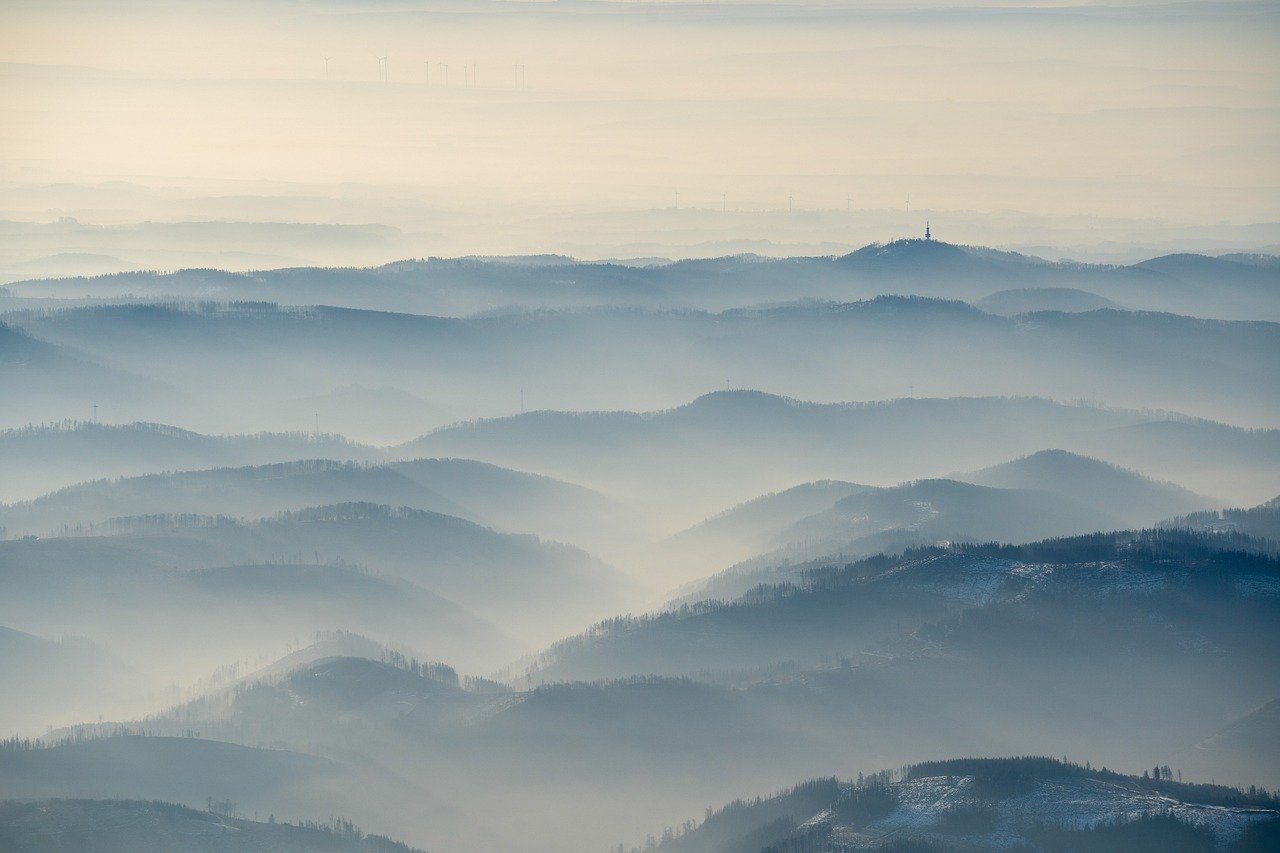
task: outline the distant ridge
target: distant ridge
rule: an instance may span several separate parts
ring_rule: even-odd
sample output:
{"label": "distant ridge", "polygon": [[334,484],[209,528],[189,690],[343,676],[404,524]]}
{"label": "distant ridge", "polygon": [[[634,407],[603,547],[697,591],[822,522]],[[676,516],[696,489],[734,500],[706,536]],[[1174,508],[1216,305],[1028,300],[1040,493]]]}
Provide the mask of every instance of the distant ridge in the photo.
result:
{"label": "distant ridge", "polygon": [[968,474],[957,475],[957,479],[998,488],[1027,489],[1053,492],[1110,514],[1123,525],[1132,526],[1151,525],[1167,517],[1216,506],[1218,502],[1173,484],[1158,482],[1142,475],[1093,458],[1062,450],[1050,449]]}
{"label": "distant ridge", "polygon": [[1051,266],[1052,262],[1015,253],[984,250],[980,253],[971,248],[935,240],[908,238],[881,244],[871,244],[839,258],[842,263],[869,269],[886,270],[904,266],[919,269],[971,270],[997,262],[1003,265]]}
{"label": "distant ridge", "polygon": [[208,435],[165,424],[142,422],[111,424],[92,421],[67,421],[27,426],[0,431],[0,467],[7,472],[4,484],[0,484],[0,501],[30,498],[73,483],[162,471],[270,463],[317,458],[363,461],[382,459],[382,450],[335,435],[298,432],[227,435]]}
{"label": "distant ridge", "polygon": [[786,298],[815,298],[847,301],[892,291],[977,299],[1007,288],[1067,288],[1094,292],[1105,299],[1142,308],[1238,318],[1265,316],[1278,320],[1273,302],[1276,268],[1271,256],[1171,254],[1127,266],[1048,260],[1011,251],[911,238],[869,245],[838,257],[767,258],[742,254],[654,263],[582,261],[560,255],[502,256],[408,259],[368,268],[285,268],[239,273],[189,268],[172,273],[128,272],[102,276],[18,281],[8,286],[14,298],[108,298],[242,300],[373,309],[459,316],[505,307],[538,308],[614,305],[720,310],[778,299],[778,277],[785,276],[792,290]]}
{"label": "distant ridge", "polygon": [[514,532],[531,532],[569,540],[590,524],[606,531],[621,510],[602,494],[563,481],[465,459],[420,459],[372,463],[309,458],[256,465],[208,468],[93,480],[62,488],[29,500],[0,506],[0,526],[10,536],[59,532],[83,533],[113,517],[161,514],[252,518],[319,505],[361,501],[401,505],[438,512]]}
{"label": "distant ridge", "polygon": [[[795,483],[825,479],[874,484],[942,476],[958,467],[972,471],[1050,446],[1154,475],[1192,489],[1229,488],[1246,500],[1280,491],[1280,431],[1242,429],[1171,413],[1115,409],[1029,397],[917,397],[869,402],[811,403],[756,390],[713,391],[674,408],[641,412],[619,411],[585,412],[544,411],[458,424],[432,432],[396,449],[406,455],[452,455],[480,459],[508,467],[540,471],[618,495],[651,494],[656,487],[687,506],[687,515],[707,516],[738,503]],[[1215,504],[1183,494],[1165,507],[1203,508]],[[1168,516],[1157,513],[1147,524]]]}

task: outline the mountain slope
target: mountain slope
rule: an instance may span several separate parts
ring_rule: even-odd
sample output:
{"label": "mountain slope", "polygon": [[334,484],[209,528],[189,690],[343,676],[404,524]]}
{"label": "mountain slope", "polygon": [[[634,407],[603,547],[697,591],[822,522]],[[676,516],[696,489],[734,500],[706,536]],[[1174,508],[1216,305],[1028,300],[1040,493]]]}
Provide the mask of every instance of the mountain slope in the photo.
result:
{"label": "mountain slope", "polygon": [[[655,673],[673,675],[761,669],[792,661],[910,659],[922,652],[959,655],[980,668],[984,654],[1007,655],[1007,651],[988,647],[1003,637],[1030,656],[1074,655],[1120,643],[1130,621],[1153,628],[1141,646],[1172,633],[1169,650],[1153,647],[1142,653],[1162,659],[1190,644],[1202,644],[1201,651],[1161,664],[1176,668],[1236,648],[1240,667],[1280,639],[1268,620],[1280,603],[1275,559],[1235,553],[1225,539],[1173,532],[1103,534],[1020,546],[965,546],[909,552],[898,558],[875,557],[845,565],[821,561],[791,567],[779,584],[759,588],[733,601],[687,605],[650,615],[615,619],[551,646],[525,674],[530,680],[587,679]],[[1265,696],[1271,676],[1262,676],[1248,694]],[[1050,638],[1060,631],[1063,645],[1055,649]]]}
{"label": "mountain slope", "polygon": [[713,516],[672,536],[664,544],[664,550],[701,562],[722,563],[744,559],[772,546],[776,538],[789,526],[812,514],[829,508],[841,499],[870,488],[845,481],[824,480],[803,484],[752,499]]}
{"label": "mountain slope", "polygon": [[[438,597],[505,624],[515,635],[530,631],[530,639],[552,636],[619,606],[628,583],[620,574],[576,548],[523,535],[501,534],[463,519],[419,510],[362,503],[351,503],[287,512],[254,522],[196,516],[152,516],[119,520],[110,527],[114,534],[0,542],[0,565],[9,593],[0,611],[31,613],[33,604],[44,620],[62,624],[84,618],[107,629],[111,620],[94,616],[94,606],[138,610],[139,603],[170,595],[182,572],[236,566],[262,566],[269,577],[272,564],[318,563],[371,570],[380,576],[411,583],[437,598],[421,628],[438,642],[449,639],[450,654],[463,654],[463,640],[477,641],[484,632],[474,618]],[[301,595],[302,588],[278,579],[279,593]],[[531,602],[557,602],[553,613],[544,613],[530,607]],[[343,626],[367,633],[362,625],[311,625],[306,632]],[[378,580],[358,577],[352,580],[368,588]],[[323,567],[313,567],[305,574],[316,581]],[[307,609],[295,603],[298,615],[307,616]],[[328,582],[338,582],[340,576],[330,571]],[[478,644],[492,653],[492,641]]]}
{"label": "mountain slope", "polygon": [[1122,525],[1137,527],[1150,525],[1162,519],[1211,506],[1216,502],[1173,484],[1154,481],[1139,474],[1097,460],[1060,450],[1045,450],[1022,458],[967,474],[956,475],[959,480],[997,488],[1030,490],[1055,493],[1108,514]]}
{"label": "mountain slope", "polygon": [[146,475],[115,480],[102,480],[68,487],[26,502],[0,507],[0,525],[11,535],[52,533],[60,525],[67,529],[89,528],[115,518],[163,514],[220,516],[252,518],[315,506],[353,502],[393,504],[478,520],[470,511],[424,485],[388,467],[310,459],[302,461],[253,466]]}
{"label": "mountain slope", "polygon": [[114,425],[81,421],[0,431],[0,465],[8,472],[0,500],[25,500],[64,486],[97,479],[218,466],[241,466],[320,458],[360,461],[377,460],[382,454],[375,448],[358,445],[336,436],[316,436],[299,433],[210,436],[160,424],[140,423]]}
{"label": "mountain slope", "polygon": [[1243,782],[1274,788],[1280,784],[1280,699],[1275,699],[1231,722],[1177,757],[1180,763],[1201,775],[1237,779]]}
{"label": "mountain slope", "polygon": [[1245,509],[1226,509],[1193,513],[1166,521],[1160,526],[1191,529],[1209,532],[1232,532],[1280,543],[1280,496],[1258,506]]}
{"label": "mountain slope", "polygon": [[31,802],[0,802],[0,847],[32,853],[51,853],[76,850],[164,853],[179,849],[196,853],[227,853],[231,851],[268,850],[280,853],[422,853],[382,836],[365,836],[351,823],[334,820],[332,824],[293,825],[285,823],[252,821],[156,801],[60,799]]}
{"label": "mountain slope", "polygon": [[838,553],[849,558],[950,541],[1026,542],[1053,536],[1080,535],[1098,530],[1148,525],[1168,516],[1171,509],[1211,505],[1212,501],[1170,484],[1159,483],[1099,461],[1060,451],[1046,451],[951,480],[924,480],[889,488],[817,483],[753,500],[671,538],[666,544],[671,559],[701,559],[704,565],[724,564],[726,554],[740,562],[706,580],[693,582],[682,589],[679,601],[693,602],[702,598],[735,598],[759,583],[774,583],[789,578],[787,564]]}
{"label": "mountain slope", "polygon": [[[733,796],[731,785],[771,789],[781,778],[805,778],[826,767],[870,760],[893,766],[944,753],[1015,754],[1040,748],[1058,754],[1107,754],[1131,767],[1166,759],[1231,718],[1278,695],[1274,661],[1280,650],[1276,562],[1231,548],[1245,540],[1170,533],[1129,533],[1042,542],[1027,546],[936,549],[845,566],[814,565],[787,585],[757,591],[730,605],[692,606],[649,618],[616,620],[513,669],[526,690],[456,686],[406,668],[387,673],[385,661],[311,661],[292,674],[276,673],[261,687],[242,686],[226,702],[194,703],[143,724],[165,732],[190,728],[213,735],[325,744],[332,750],[357,737],[376,759],[403,775],[429,768],[454,782],[479,767],[487,771],[476,788],[456,781],[461,814],[528,800],[524,779],[535,778],[547,796],[571,793],[586,817],[569,829],[592,844],[561,844],[569,848],[601,847],[648,808],[679,816],[693,803]],[[564,818],[514,809],[504,831],[518,835]],[[1237,780],[1242,766],[1218,778]]]}
{"label": "mountain slope", "polygon": [[469,690],[450,666],[402,658],[375,660],[359,656],[338,655],[300,661],[287,659],[224,690],[218,690],[150,717],[140,724],[151,730],[172,734],[194,724],[207,737],[243,742],[317,743],[331,750],[340,750],[339,738],[368,738],[372,750],[394,730],[415,727],[465,726],[508,693],[502,686],[480,681],[481,687]]}
{"label": "mountain slope", "polygon": [[972,303],[977,307],[986,312],[1003,316],[1015,316],[1032,312],[1049,311],[1078,312],[1106,309],[1121,309],[1122,306],[1108,299],[1086,291],[1068,288],[1033,288],[1007,290],[993,293]]}
{"label": "mountain slope", "polygon": [[0,752],[0,783],[8,794],[26,799],[74,796],[168,799],[199,806],[211,799],[277,809],[284,814],[305,803],[307,795],[318,795],[322,786],[341,780],[345,769],[331,761],[290,751],[260,749],[188,737],[151,737],[128,735],[88,739],[51,746],[8,744]]}
{"label": "mountain slope", "polygon": [[[181,408],[156,405],[148,416],[220,431],[298,428],[298,400],[323,397],[341,386],[388,387],[440,405],[443,420],[515,411],[521,386],[529,390],[530,403],[580,410],[662,406],[732,380],[820,399],[882,399],[901,395],[915,385],[923,393],[983,396],[1041,394],[1216,417],[1257,426],[1275,423],[1277,404],[1257,391],[1280,367],[1280,326],[1275,322],[1206,320],[1182,315],[1105,310],[1080,313],[1042,312],[1010,318],[991,315],[956,300],[899,295],[854,302],[782,302],[768,305],[711,312],[614,308],[496,313],[460,318],[386,313],[327,307],[291,308],[253,303],[211,307],[135,305],[81,308],[12,317],[23,331],[160,383],[193,389]],[[320,412],[326,423],[350,423],[347,414]],[[246,418],[245,403],[255,407],[256,418]],[[849,365],[877,365],[873,370],[851,370]],[[333,406],[360,406],[334,399]]]}
{"label": "mountain slope", "polygon": [[1262,838],[1274,838],[1280,826],[1280,800],[1217,785],[1189,784],[1092,769],[1047,758],[937,760],[872,775],[855,783],[816,779],[770,798],[738,802],[708,814],[703,822],[676,835],[669,829],[658,849],[682,853],[754,853],[761,850],[776,851],[892,849],[936,853],[998,849],[1163,851],[1261,850]]}
{"label": "mountain slope", "polygon": [[447,458],[443,459],[418,459],[389,463],[389,467],[467,509],[468,513],[503,531],[517,533],[534,533],[557,540],[579,544],[591,551],[609,553],[628,546],[643,531],[637,530],[635,514],[599,492],[562,480],[467,459]]}
{"label": "mountain slope", "polygon": [[99,714],[103,708],[118,706],[140,687],[141,679],[122,662],[102,647],[83,639],[51,640],[7,627],[0,627],[0,684],[4,685],[6,698],[0,701],[0,730],[9,732],[38,731],[49,725],[62,725],[75,721],[78,714],[91,710]]}
{"label": "mountain slope", "polygon": [[39,706],[34,699],[47,694],[61,705],[47,719],[26,721],[21,731],[39,730],[47,723],[63,724],[100,715],[134,715],[171,695],[161,689],[237,660],[249,660],[297,645],[298,639],[337,629],[375,637],[383,642],[428,649],[471,666],[491,665],[519,653],[524,645],[496,626],[453,602],[402,579],[377,575],[350,564],[312,565],[276,562],[231,565],[216,562],[208,568],[174,569],[171,564],[188,553],[121,536],[122,542],[99,539],[23,542],[4,550],[4,616],[54,636],[74,629],[91,636],[136,670],[128,679],[114,667],[101,666],[86,672],[53,667],[32,673],[45,690],[0,697],[0,713],[5,719]]}
{"label": "mountain slope", "polygon": [[948,480],[923,480],[897,487],[871,490],[841,499],[831,508],[798,521],[779,534],[775,544],[795,544],[810,555],[838,553],[862,554],[887,548],[892,542],[908,544],[933,544],[942,540],[1019,542],[1083,533],[1119,526],[1116,519],[1090,505],[1050,493],[1012,488],[993,488]]}
{"label": "mountain slope", "polygon": [[903,399],[867,404],[814,404],[753,392],[714,392],[675,409],[652,412],[534,412],[516,417],[479,421],[438,430],[401,448],[407,454],[459,455],[528,470],[538,470],[638,500],[660,500],[671,516],[705,516],[721,508],[776,489],[777,483],[837,478],[861,483],[934,477],[962,466],[972,469],[1007,461],[1011,454],[1038,452],[1047,444],[1145,471],[1195,487],[1269,497],[1280,489],[1280,430],[1242,430],[1217,423],[1050,402],[1042,399],[998,398]]}
{"label": "mountain slope", "polygon": [[534,532],[568,540],[599,527],[602,536],[616,531],[624,519],[621,510],[600,493],[550,478],[463,459],[423,459],[377,464],[307,459],[271,464],[154,474],[71,485],[31,500],[0,506],[0,527],[13,536],[92,527],[113,518],[160,514],[225,516],[245,519],[321,505],[362,502],[405,506],[454,516],[516,532]]}
{"label": "mountain slope", "polygon": [[71,413],[88,413],[87,406],[95,400],[109,398],[124,404],[134,404],[146,398],[171,402],[176,395],[165,383],[147,377],[145,372],[136,374],[121,369],[109,359],[97,359],[79,349],[73,341],[60,344],[39,338],[8,322],[0,322],[0,398],[5,399],[5,407],[0,413],[0,429],[13,428],[26,424],[64,418]]}
{"label": "mountain slope", "polygon": [[889,488],[869,488],[840,499],[828,508],[796,521],[774,535],[766,551],[681,590],[680,602],[735,599],[761,584],[789,583],[797,578],[809,560],[852,559],[924,546],[971,542],[1027,542],[1055,536],[1068,536],[1124,527],[1120,520],[1087,504],[1051,492],[989,487],[947,479],[919,481]]}

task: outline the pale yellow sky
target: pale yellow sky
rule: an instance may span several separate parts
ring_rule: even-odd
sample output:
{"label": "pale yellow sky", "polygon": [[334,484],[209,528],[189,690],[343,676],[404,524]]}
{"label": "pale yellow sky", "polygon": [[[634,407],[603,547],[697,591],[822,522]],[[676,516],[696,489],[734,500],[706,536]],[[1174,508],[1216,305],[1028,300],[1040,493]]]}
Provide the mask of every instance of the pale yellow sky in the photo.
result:
{"label": "pale yellow sky", "polygon": [[[693,8],[636,4],[39,3],[9,2],[0,11],[0,176],[0,218],[39,219],[50,210],[41,200],[24,207],[21,186],[121,180],[146,186],[209,186],[286,182],[303,195],[346,183],[377,186],[470,214],[507,209],[641,210],[675,206],[748,210],[900,208],[909,194],[918,208],[1244,224],[1280,220],[1280,172],[1274,147],[1280,131],[1280,7],[1272,3],[1144,4],[1136,7],[934,8],[704,6]],[[415,226],[390,206],[360,213],[397,227]],[[121,201],[103,220],[149,216]],[[378,80],[381,56],[387,56],[387,81]]]}

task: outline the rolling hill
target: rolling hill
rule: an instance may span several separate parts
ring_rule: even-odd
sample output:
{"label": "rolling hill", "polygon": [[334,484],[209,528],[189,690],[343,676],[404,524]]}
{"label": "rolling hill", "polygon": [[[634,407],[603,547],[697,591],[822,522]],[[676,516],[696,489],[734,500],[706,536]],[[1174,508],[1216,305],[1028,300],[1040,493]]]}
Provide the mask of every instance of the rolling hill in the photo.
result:
{"label": "rolling hill", "polygon": [[776,582],[788,576],[784,565],[833,554],[854,557],[949,541],[986,541],[1025,542],[1052,536],[1077,535],[1098,530],[1151,525],[1177,511],[1213,505],[1214,501],[1171,484],[1160,483],[1100,461],[1061,451],[1042,451],[1012,462],[948,480],[924,480],[885,489],[824,480],[748,501],[662,542],[662,559],[731,567],[707,581],[694,581],[680,590],[680,601],[739,596],[756,584]]}
{"label": "rolling hill", "polygon": [[[1273,662],[1279,650],[1275,559],[1234,549],[1251,541],[1198,534],[1149,532],[1100,535],[1017,546],[966,546],[801,570],[790,583],[755,591],[735,602],[686,607],[649,617],[617,619],[551,649],[541,660],[512,668],[526,690],[460,678],[450,669],[416,662],[342,657],[302,661],[136,724],[164,734],[192,729],[204,735],[338,751],[353,738],[365,745],[364,756],[400,777],[430,771],[451,779],[451,818],[435,825],[445,838],[502,803],[528,802],[524,779],[534,778],[549,798],[572,794],[586,816],[569,827],[554,814],[512,808],[502,838],[545,837],[550,825],[565,827],[561,847],[603,846],[619,827],[634,826],[645,813],[687,813],[689,796],[712,800],[736,784],[769,789],[780,777],[802,778],[857,761],[895,767],[941,754],[1019,754],[1042,748],[1056,753],[1106,755],[1128,767],[1176,759],[1193,742],[1277,695]],[[1245,763],[1233,763],[1218,779],[1247,782]],[[461,771],[483,768],[482,782]]]}
{"label": "rolling hill", "polygon": [[518,654],[526,646],[502,629],[458,605],[405,580],[372,574],[352,564],[307,565],[276,562],[177,570],[165,564],[167,558],[136,544],[117,548],[71,547],[66,552],[69,563],[24,563],[21,555],[6,565],[4,617],[54,636],[74,629],[93,637],[102,650],[76,667],[63,659],[80,646],[71,643],[56,660],[14,653],[5,668],[17,692],[0,704],[0,714],[13,731],[32,732],[106,714],[114,718],[141,713],[171,698],[174,684],[190,684],[195,674],[291,648],[319,632],[346,631],[375,637],[386,643],[430,649],[468,665],[486,666]]}
{"label": "rolling hill", "polygon": [[1003,316],[1013,316],[1044,311],[1081,312],[1108,309],[1122,309],[1122,306],[1108,299],[1086,291],[1069,288],[1034,288],[999,291],[973,302],[974,306],[986,312]]}
{"label": "rolling hill", "polygon": [[831,508],[797,521],[779,534],[774,543],[805,556],[839,553],[859,555],[886,550],[898,550],[909,545],[959,541],[1022,542],[1095,531],[1120,526],[1114,518],[1090,505],[1049,493],[1023,489],[986,487],[950,480],[921,480],[898,487],[870,490],[838,500]]}
{"label": "rolling hill", "polygon": [[719,310],[773,300],[784,280],[792,297],[847,300],[887,293],[917,293],[967,299],[990,293],[993,282],[1024,288],[1093,290],[1110,299],[1156,310],[1241,318],[1258,317],[1260,308],[1274,313],[1275,271],[1271,267],[1234,258],[1187,254],[1163,256],[1126,267],[1048,261],[1020,254],[935,241],[901,240],[866,247],[842,257],[770,259],[754,256],[697,259],[642,266],[574,261],[566,257],[434,259],[396,262],[372,269],[295,268],[236,273],[196,269],[164,274],[138,271],[103,276],[21,281],[7,285],[15,296],[34,298],[118,298],[265,301],[299,305],[323,304],[365,309],[459,316],[511,305],[528,309],[618,305]]}
{"label": "rolling hill", "polygon": [[871,488],[842,481],[823,480],[803,484],[752,499],[715,515],[670,537],[662,544],[664,553],[693,562],[719,564],[741,560],[773,547],[775,539],[790,525],[808,516],[829,508],[841,499]]}
{"label": "rolling hill", "polygon": [[679,831],[667,830],[657,849],[674,853],[754,853],[758,851],[883,850],[952,853],[990,849],[1170,851],[1262,851],[1280,837],[1280,802],[1274,797],[1216,785],[1175,782],[1144,772],[1142,778],[1041,757],[996,759],[959,759],[927,762],[849,782],[817,778],[770,797],[736,802],[708,814],[704,821]]}
{"label": "rolling hill", "polygon": [[1196,775],[1236,779],[1243,783],[1275,788],[1280,782],[1280,727],[1280,698],[1268,702],[1234,720],[1195,745],[1176,756],[1180,764],[1194,770]]}
{"label": "rolling hill", "polygon": [[95,526],[114,518],[160,514],[220,516],[250,518],[321,505],[364,502],[409,507],[456,516],[512,532],[534,532],[560,539],[588,538],[601,543],[617,538],[626,519],[621,509],[601,494],[554,479],[463,459],[423,459],[377,464],[306,459],[290,462],[156,474],[90,482],[64,488],[28,501],[0,506],[0,526],[9,536],[92,531]]}
{"label": "rolling hill", "polygon": [[12,536],[28,534],[44,535],[81,530],[91,533],[97,526],[114,518],[163,514],[222,516],[253,519],[278,512],[346,502],[368,502],[392,504],[476,519],[467,509],[389,467],[316,459],[301,461],[145,475],[111,480],[100,480],[67,487],[29,501],[0,507],[0,525]]}
{"label": "rolling hill", "polygon": [[171,387],[142,373],[132,373],[115,365],[110,359],[100,360],[76,347],[75,342],[60,344],[40,339],[9,323],[0,321],[0,394],[6,405],[0,413],[0,429],[15,428],[30,423],[62,419],[72,415],[87,416],[94,400],[109,397],[122,405],[133,406],[145,400],[171,402],[178,396]]}
{"label": "rolling hill", "polygon": [[1214,506],[1215,501],[1170,483],[1157,482],[1132,471],[1122,469],[1104,462],[1061,450],[1045,450],[1022,458],[967,474],[955,475],[957,479],[981,485],[1004,489],[1016,489],[1054,493],[1106,514],[1121,526],[1139,527],[1151,525],[1162,519]]}
{"label": "rolling hill", "polygon": [[[761,671],[793,662],[814,665],[823,660],[889,661],[888,673],[921,655],[941,654],[954,667],[979,667],[991,678],[990,660],[1010,654],[998,644],[1009,641],[1029,658],[1083,655],[1122,642],[1123,624],[1151,625],[1150,638],[1176,636],[1168,650],[1148,646],[1148,638],[1128,651],[1136,660],[1152,654],[1165,667],[1200,666],[1229,649],[1238,649],[1240,666],[1261,664],[1250,644],[1280,641],[1266,620],[1277,605],[1274,557],[1233,552],[1231,540],[1169,530],[1165,532],[1101,534],[1020,546],[958,546],[910,551],[895,559],[879,556],[845,564],[820,561],[786,567],[773,581],[733,600],[688,604],[644,616],[616,618],[554,645],[534,662],[512,673],[535,683],[569,679],[595,679],[655,673],[670,676]],[[1164,660],[1191,642],[1203,644],[1200,652]],[[1268,698],[1263,679],[1248,695]]]}
{"label": "rolling hill", "polygon": [[926,546],[981,542],[1027,542],[1055,536],[1067,536],[1123,527],[1119,520],[1083,503],[1050,492],[987,487],[945,479],[918,481],[895,487],[866,489],[839,500],[827,508],[792,523],[773,537],[764,551],[711,576],[683,587],[675,603],[735,599],[762,584],[790,583],[814,560],[846,560]]}
{"label": "rolling hill", "polygon": [[366,835],[348,821],[284,823],[274,821],[253,821],[158,801],[59,799],[0,803],[0,844],[8,849],[33,853],[60,853],[77,850],[165,853],[179,849],[196,853],[227,853],[231,851],[268,850],[283,853],[423,853],[380,835]]}
{"label": "rolling hill", "polygon": [[0,680],[8,696],[18,698],[0,703],[0,730],[11,732],[38,731],[50,725],[64,725],[77,721],[86,710],[98,713],[107,708],[139,707],[127,699],[144,685],[140,676],[107,650],[82,638],[69,638],[56,641],[6,627],[0,627]]}
{"label": "rolling hill", "polygon": [[[344,386],[389,387],[439,406],[439,417],[420,432],[452,419],[515,412],[524,387],[531,405],[569,409],[658,408],[732,382],[820,399],[885,399],[912,392],[972,396],[1044,394],[1058,399],[1096,399],[1112,405],[1169,410],[1256,426],[1274,424],[1278,408],[1258,391],[1280,367],[1280,325],[1274,322],[1209,320],[1170,314],[1101,310],[1082,313],[1041,312],[1009,318],[987,314],[961,301],[913,296],[879,296],[862,302],[795,302],[711,312],[610,308],[489,314],[458,319],[327,307],[124,305],[7,315],[13,327],[163,385],[189,389],[180,406],[157,401],[147,419],[177,421],[198,429],[226,432],[299,428],[297,400],[323,397]],[[325,423],[349,423],[360,402],[335,398],[320,415]],[[877,370],[848,369],[859,365],[878,364]],[[240,403],[255,407],[251,419]]]}
{"label": "rolling hill", "polygon": [[233,802],[290,814],[326,786],[339,782],[350,770],[332,761],[285,750],[260,749],[190,737],[150,737],[135,734],[67,741],[50,746],[25,743],[7,743],[0,751],[0,783],[8,795],[29,799],[77,796],[100,798],[164,799],[202,807],[208,800]]}
{"label": "rolling hill", "polygon": [[[492,653],[501,637],[480,638],[493,633],[466,610],[501,622],[515,635],[534,630],[534,636],[551,636],[619,605],[629,586],[620,574],[580,550],[527,535],[502,534],[459,518],[425,511],[364,503],[350,503],[285,512],[254,522],[203,516],[161,515],[119,519],[109,527],[113,534],[0,541],[0,561],[8,594],[3,614],[40,612],[43,621],[60,626],[86,620],[105,629],[111,620],[94,615],[94,608],[118,608],[135,613],[156,597],[180,605],[169,597],[199,578],[206,597],[215,588],[231,589],[225,600],[233,605],[236,591],[276,589],[272,606],[293,595],[296,615],[312,620],[304,635],[327,628],[346,628],[366,633],[367,624],[316,624],[302,598],[307,594],[332,597],[331,607],[340,607],[347,589],[363,588],[373,599],[356,599],[369,606],[374,599],[395,606],[394,578],[422,589],[412,600],[435,603],[423,612],[419,636],[402,638],[412,645],[447,642],[450,654],[472,661]],[[556,602],[555,620],[529,610],[530,602]],[[185,573],[222,568],[221,575]],[[157,618],[176,618],[160,607]],[[189,603],[178,611],[187,615]]]}
{"label": "rolling hill", "polygon": [[935,477],[962,466],[977,468],[1007,461],[1011,454],[1034,453],[1048,445],[1148,472],[1196,488],[1268,497],[1280,490],[1280,479],[1270,473],[1280,469],[1280,431],[1244,429],[1178,417],[1022,398],[910,398],[875,403],[815,404],[749,391],[712,392],[678,408],[651,412],[534,412],[515,417],[478,421],[435,431],[401,449],[401,453],[467,456],[517,468],[543,471],[633,500],[659,498],[667,516],[707,516],[722,508],[775,489],[778,482],[836,479],[865,483]]}
{"label": "rolling hill", "polygon": [[1186,528],[1208,532],[1238,533],[1280,543],[1280,496],[1255,507],[1242,509],[1236,508],[1192,513],[1165,521],[1162,526],[1178,528]]}
{"label": "rolling hill", "polygon": [[376,448],[354,444],[338,436],[297,433],[217,436],[205,435],[161,424],[139,423],[118,425],[84,421],[10,429],[0,432],[0,463],[8,474],[0,492],[0,501],[26,500],[61,487],[92,480],[131,476],[158,472],[226,466],[243,466],[321,458],[370,462],[383,456]]}

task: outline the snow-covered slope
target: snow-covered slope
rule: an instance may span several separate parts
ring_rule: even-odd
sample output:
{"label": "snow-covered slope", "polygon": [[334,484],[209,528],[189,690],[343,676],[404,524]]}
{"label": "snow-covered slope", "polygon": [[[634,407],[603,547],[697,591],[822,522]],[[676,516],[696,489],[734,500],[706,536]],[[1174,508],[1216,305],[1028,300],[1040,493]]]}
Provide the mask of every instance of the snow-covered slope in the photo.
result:
{"label": "snow-covered slope", "polygon": [[1139,778],[1042,757],[999,759],[964,759],[920,764],[848,782],[817,779],[770,798],[736,802],[709,815],[702,824],[679,833],[668,833],[660,849],[684,853],[768,851],[845,851],[873,849],[923,851],[1055,850],[1269,850],[1280,827],[1280,802],[1266,792],[1173,781],[1171,769],[1161,766]]}

